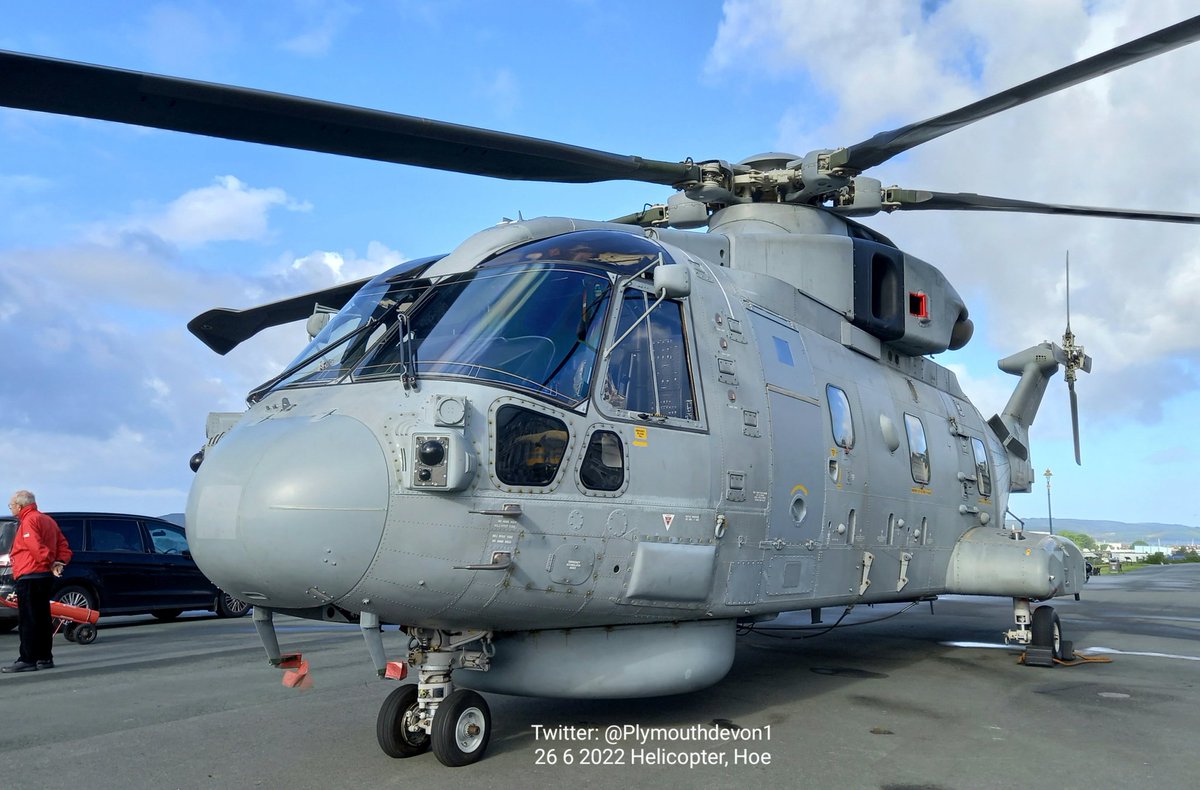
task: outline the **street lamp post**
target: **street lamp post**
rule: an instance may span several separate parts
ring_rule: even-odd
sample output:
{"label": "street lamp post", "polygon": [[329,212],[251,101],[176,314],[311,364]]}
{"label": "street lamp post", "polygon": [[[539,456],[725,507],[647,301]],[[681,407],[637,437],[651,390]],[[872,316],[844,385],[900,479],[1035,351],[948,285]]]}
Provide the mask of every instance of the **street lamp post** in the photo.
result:
{"label": "street lamp post", "polygon": [[1046,479],[1047,501],[1048,522],[1050,534],[1054,534],[1051,501],[1051,482],[1052,472],[1048,467],[1043,474]]}

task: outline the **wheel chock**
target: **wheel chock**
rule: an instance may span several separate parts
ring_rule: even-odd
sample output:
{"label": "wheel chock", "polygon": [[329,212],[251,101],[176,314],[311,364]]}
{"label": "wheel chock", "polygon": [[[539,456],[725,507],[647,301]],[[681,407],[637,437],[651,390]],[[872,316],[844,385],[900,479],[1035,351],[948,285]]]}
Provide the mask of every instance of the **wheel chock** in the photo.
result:
{"label": "wheel chock", "polygon": [[1052,647],[1038,647],[1030,645],[1026,650],[1022,658],[1022,663],[1028,666],[1054,667],[1055,661]]}
{"label": "wheel chock", "polygon": [[308,662],[302,659],[301,653],[285,655],[278,666],[287,670],[283,673],[282,685],[289,688],[299,688],[304,689],[311,688],[313,684],[309,671]]}

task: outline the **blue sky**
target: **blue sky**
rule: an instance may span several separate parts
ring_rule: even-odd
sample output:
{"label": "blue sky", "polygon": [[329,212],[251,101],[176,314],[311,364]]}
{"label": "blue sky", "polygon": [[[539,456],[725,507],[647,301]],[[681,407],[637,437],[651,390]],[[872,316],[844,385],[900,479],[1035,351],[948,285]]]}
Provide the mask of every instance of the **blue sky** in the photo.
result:
{"label": "blue sky", "polygon": [[[665,160],[723,158],[847,145],[879,131],[934,115],[1198,13],[1200,1],[893,2],[780,0],[493,2],[273,2],[247,4],[196,2],[6,4],[0,8],[0,48],[316,97]],[[607,219],[668,198],[669,189],[633,184],[559,185],[515,183],[0,109],[0,345],[7,368],[0,380],[0,488],[30,487],[49,509],[85,508],[160,513],[182,510],[208,411],[239,410],[245,393],[288,361],[305,339],[301,325],[273,329],[222,358],[205,349],[183,325],[212,306],[244,307],[376,272],[401,260],[441,252],[504,217],[554,215]],[[942,356],[986,416],[1000,408],[1016,380],[995,370],[996,359],[1063,332],[1063,258],[1072,252],[1072,327],[1095,359],[1095,370],[1079,380],[1085,466],[1073,463],[1065,385],[1056,378],[1033,430],[1034,463],[1053,472],[1056,516],[1200,524],[1200,510],[1188,493],[1198,463],[1200,227],[1098,220],[928,212],[866,220],[909,252],[940,266],[968,302],[978,331],[967,350]],[[1200,212],[1199,43],[954,133],[870,172],[888,184],[1082,204]],[[1011,500],[1019,517],[1046,515],[1041,476],[1033,494]]]}

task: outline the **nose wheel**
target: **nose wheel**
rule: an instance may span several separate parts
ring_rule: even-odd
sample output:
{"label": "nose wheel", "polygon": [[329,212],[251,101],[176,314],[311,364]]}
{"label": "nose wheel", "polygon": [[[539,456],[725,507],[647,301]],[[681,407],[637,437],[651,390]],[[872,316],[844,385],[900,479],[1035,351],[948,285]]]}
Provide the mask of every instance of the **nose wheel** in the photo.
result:
{"label": "nose wheel", "polygon": [[[482,759],[490,739],[492,722],[489,706],[481,695],[472,690],[452,688],[451,676],[454,669],[466,667],[486,670],[491,653],[490,634],[482,632],[455,633],[409,629],[411,641],[408,663],[419,672],[419,683],[398,687],[386,699],[377,717],[377,739],[384,752],[393,758],[409,758],[431,750],[441,763],[450,767],[466,766]],[[482,639],[482,649],[467,650],[464,645]]]}
{"label": "nose wheel", "polygon": [[1014,617],[1017,627],[1005,633],[1005,644],[1015,643],[1025,647],[1024,664],[1031,666],[1054,666],[1055,660],[1068,661],[1074,657],[1073,643],[1063,639],[1061,621],[1053,607],[1046,604],[1031,610],[1029,599],[1018,598],[1014,600]]}
{"label": "nose wheel", "polygon": [[414,685],[404,685],[390,693],[382,706],[377,719],[377,739],[384,752],[394,758],[405,758],[422,754],[430,748],[430,733],[421,725],[421,714],[418,698],[418,688]]}
{"label": "nose wheel", "polygon": [[460,689],[455,691],[439,705],[434,721],[431,735],[434,753],[442,764],[451,767],[468,765],[481,759],[489,742],[491,731],[491,719],[489,707],[481,695],[471,690]]}

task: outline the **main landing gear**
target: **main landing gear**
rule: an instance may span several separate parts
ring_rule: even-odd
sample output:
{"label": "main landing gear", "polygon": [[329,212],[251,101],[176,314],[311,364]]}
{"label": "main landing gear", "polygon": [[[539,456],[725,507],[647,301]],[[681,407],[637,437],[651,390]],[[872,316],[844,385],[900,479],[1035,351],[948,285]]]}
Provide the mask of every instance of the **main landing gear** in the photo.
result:
{"label": "main landing gear", "polygon": [[1074,656],[1073,643],[1062,638],[1062,629],[1060,619],[1052,606],[1042,605],[1031,611],[1029,598],[1013,598],[1014,619],[1017,627],[1005,633],[1005,644],[1014,643],[1026,646],[1025,664],[1032,666],[1054,666],[1055,660],[1070,661]]}
{"label": "main landing gear", "polygon": [[[400,686],[387,697],[377,718],[377,738],[383,751],[392,757],[405,758],[421,754],[432,748],[439,761],[449,767],[465,766],[483,758],[491,735],[491,717],[488,705],[479,693],[465,689],[454,689],[451,677],[453,670],[464,667],[487,670],[492,653],[489,632],[476,631],[454,632],[406,627],[410,640],[408,663],[418,671],[418,683]],[[479,641],[473,650],[466,646]]]}

